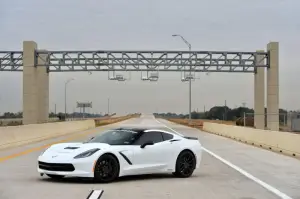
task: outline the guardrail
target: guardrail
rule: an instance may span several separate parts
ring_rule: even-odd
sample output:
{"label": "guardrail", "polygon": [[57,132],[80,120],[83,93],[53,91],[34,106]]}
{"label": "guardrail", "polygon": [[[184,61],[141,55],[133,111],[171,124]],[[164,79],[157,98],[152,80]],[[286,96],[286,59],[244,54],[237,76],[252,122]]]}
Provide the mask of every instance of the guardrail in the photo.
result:
{"label": "guardrail", "polygon": [[40,124],[21,125],[15,126],[6,126],[0,127],[0,149],[12,147],[26,144],[47,139],[64,135],[81,131],[93,128],[97,126],[101,126],[110,124],[126,120],[132,118],[141,116],[136,114],[129,115],[115,118],[106,117],[90,119],[80,119],[76,121],[70,121],[52,122]]}
{"label": "guardrail", "polygon": [[35,124],[15,126],[8,126],[0,128],[0,149],[6,148],[14,146],[17,146],[33,142],[51,138],[72,133],[89,129],[95,127],[95,120],[85,120],[83,121],[76,121],[58,122],[39,124]]}
{"label": "guardrail", "polygon": [[288,132],[277,131],[263,130],[252,128],[244,127],[229,125],[212,123],[208,122],[204,122],[203,126],[203,130],[212,133],[246,143],[274,151],[299,158],[300,158],[300,135]]}
{"label": "guardrail", "polygon": [[208,120],[194,119],[189,122],[188,119],[163,118],[171,122],[192,127],[198,128],[204,131],[229,138],[238,141],[248,144],[256,146],[276,152],[282,153],[293,157],[300,158],[300,134],[290,133],[292,132],[277,131],[263,130],[257,129],[250,127],[246,127],[236,126],[234,122],[230,121],[214,120]]}

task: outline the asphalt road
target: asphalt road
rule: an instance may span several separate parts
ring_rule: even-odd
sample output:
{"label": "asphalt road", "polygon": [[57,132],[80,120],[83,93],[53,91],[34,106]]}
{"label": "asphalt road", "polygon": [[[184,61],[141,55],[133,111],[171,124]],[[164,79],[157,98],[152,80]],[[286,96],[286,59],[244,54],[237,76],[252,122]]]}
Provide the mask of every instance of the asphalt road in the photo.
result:
{"label": "asphalt road", "polygon": [[[3,151],[0,151],[0,199],[85,199],[92,189],[104,189],[103,199],[130,199],[134,198],[141,199],[163,199],[167,198],[180,199],[254,199],[285,198],[300,199],[300,161],[293,158],[234,141],[229,139],[210,134],[191,128],[171,123],[164,120],[156,120],[151,116],[142,116],[141,118],[131,119],[120,123],[98,128],[75,134]],[[62,140],[82,141],[106,129],[118,127],[116,126],[128,126],[156,128],[169,130],[167,127],[186,135],[195,136],[199,138],[205,150],[200,168],[196,170],[191,178],[183,179],[179,179],[175,178],[171,175],[156,175],[133,177],[126,177],[122,178],[116,182],[108,184],[100,184],[94,183],[88,180],[76,179],[65,179],[58,181],[52,180],[46,177],[40,177],[36,170],[36,161],[38,156],[44,148],[43,145]],[[280,197],[279,194],[285,194]]]}

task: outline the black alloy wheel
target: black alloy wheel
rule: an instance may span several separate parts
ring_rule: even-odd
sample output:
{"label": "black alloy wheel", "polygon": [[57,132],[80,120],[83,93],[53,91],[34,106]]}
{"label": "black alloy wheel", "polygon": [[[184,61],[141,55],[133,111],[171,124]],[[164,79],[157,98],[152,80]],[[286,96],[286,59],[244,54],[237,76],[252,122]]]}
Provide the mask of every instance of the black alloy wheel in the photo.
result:
{"label": "black alloy wheel", "polygon": [[186,150],[186,151],[181,152],[178,157],[176,163],[176,170],[174,174],[174,175],[178,177],[185,178],[190,177],[193,173],[195,169],[196,165],[196,159],[193,153],[189,151]]}
{"label": "black alloy wheel", "polygon": [[49,177],[55,179],[61,179],[65,177],[63,175],[59,175],[45,174]]}
{"label": "black alloy wheel", "polygon": [[101,182],[108,183],[114,181],[119,175],[119,170],[120,170],[118,161],[113,155],[109,154],[103,154],[98,160],[95,166],[94,174],[94,178],[96,182]]}

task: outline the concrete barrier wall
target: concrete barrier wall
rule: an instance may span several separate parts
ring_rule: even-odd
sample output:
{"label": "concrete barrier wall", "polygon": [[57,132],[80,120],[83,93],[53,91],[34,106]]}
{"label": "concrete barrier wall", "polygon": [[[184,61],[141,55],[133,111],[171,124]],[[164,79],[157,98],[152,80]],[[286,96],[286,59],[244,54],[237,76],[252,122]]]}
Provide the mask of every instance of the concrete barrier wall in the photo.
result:
{"label": "concrete barrier wall", "polygon": [[219,135],[231,138],[240,141],[253,145],[254,145],[272,150],[290,155],[300,157],[300,135],[287,132],[276,131],[262,130],[251,128],[237,126],[229,125],[204,122],[203,126],[203,130]]}
{"label": "concrete barrier wall", "polygon": [[95,120],[84,120],[82,121],[78,121],[60,122],[40,124],[35,124],[15,126],[0,127],[0,149],[16,146],[46,139],[58,136],[85,130],[95,127]]}

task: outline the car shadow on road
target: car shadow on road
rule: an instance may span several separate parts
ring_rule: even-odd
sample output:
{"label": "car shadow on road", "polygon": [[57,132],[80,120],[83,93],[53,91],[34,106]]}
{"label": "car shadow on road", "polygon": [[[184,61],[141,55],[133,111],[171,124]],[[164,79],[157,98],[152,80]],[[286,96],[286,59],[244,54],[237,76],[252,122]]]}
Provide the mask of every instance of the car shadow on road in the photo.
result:
{"label": "car shadow on road", "polygon": [[[140,181],[155,180],[159,180],[176,179],[176,177],[171,174],[147,174],[149,175],[145,175],[127,176],[121,177],[110,183],[116,184],[114,183],[121,183],[133,181]],[[66,183],[85,184],[102,184],[101,182],[97,182],[90,178],[85,178],[69,177],[61,179],[52,179],[46,176],[41,178],[40,177],[39,181],[54,183]],[[193,178],[198,176],[192,176],[189,178]]]}

